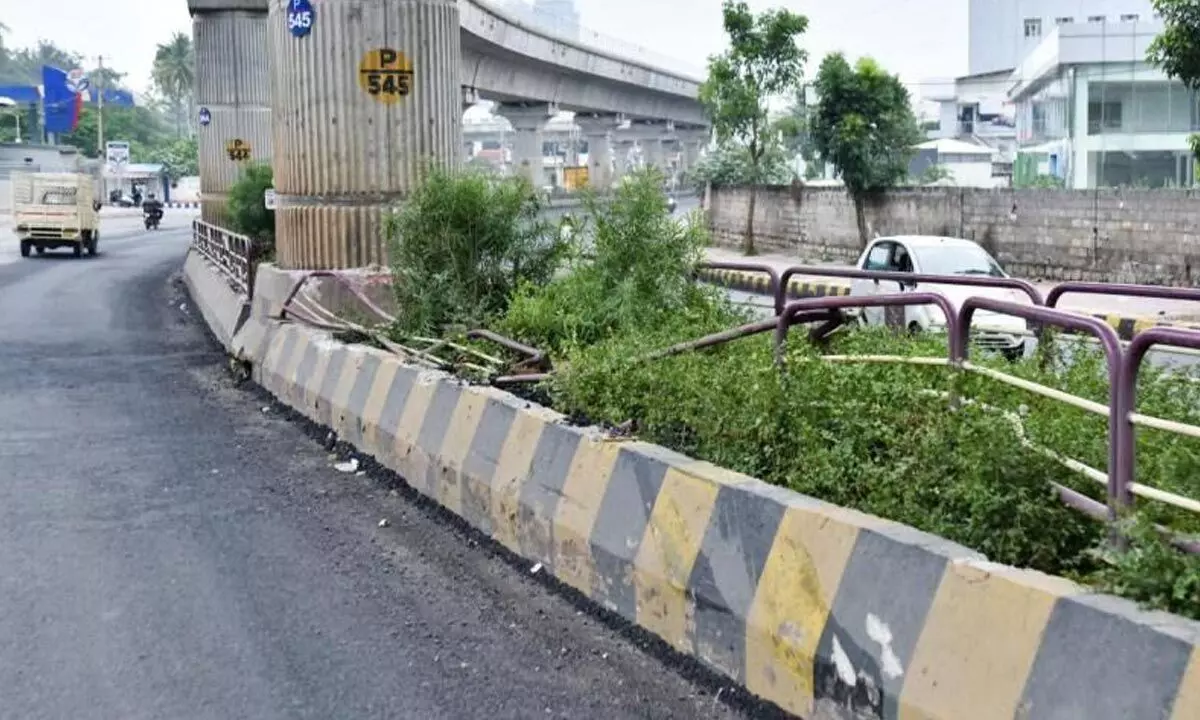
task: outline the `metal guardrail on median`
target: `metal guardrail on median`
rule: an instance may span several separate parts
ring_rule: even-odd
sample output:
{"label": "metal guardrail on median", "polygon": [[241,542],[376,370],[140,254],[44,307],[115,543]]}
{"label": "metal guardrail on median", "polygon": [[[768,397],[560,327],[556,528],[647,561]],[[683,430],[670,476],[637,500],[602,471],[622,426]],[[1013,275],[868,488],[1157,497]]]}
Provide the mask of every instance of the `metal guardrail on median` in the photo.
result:
{"label": "metal guardrail on median", "polygon": [[240,293],[248,298],[252,296],[254,284],[255,262],[254,242],[249,237],[197,219],[193,221],[192,247],[202,256],[209,260],[233,286]]}
{"label": "metal guardrail on median", "polygon": [[[1067,487],[1055,484],[1062,502],[1096,519],[1116,519],[1131,507],[1136,496],[1200,514],[1200,501],[1137,483],[1135,455],[1136,425],[1200,439],[1200,426],[1136,414],[1136,383],[1140,367],[1150,347],[1166,345],[1200,350],[1200,331],[1157,326],[1137,334],[1125,350],[1114,328],[1097,318],[1045,306],[1037,289],[1024,281],[1003,284],[964,282],[976,279],[864,271],[839,271],[833,276],[907,280],[1013,288],[1025,291],[1033,304],[1027,305],[981,297],[967,298],[955,314],[947,299],[937,292],[903,292],[898,294],[855,297],[812,297],[781,305],[792,274],[821,274],[825,269],[796,266],[781,272],[769,265],[722,262],[700,265],[705,268],[766,273],[770,281],[770,290],[776,306],[776,317],[680,344],[651,357],[660,357],[727,342],[775,327],[775,355],[780,362],[789,326],[821,319],[823,314],[853,307],[881,306],[938,305],[947,319],[948,351],[946,358],[890,356],[822,356],[827,361],[904,363],[943,366],[974,373],[1107,418],[1108,466],[1104,472],[1028,441],[1020,428],[1023,443],[1089,479],[1106,486],[1107,503],[1100,503]],[[1050,326],[1095,336],[1105,354],[1109,379],[1109,403],[1105,405],[988,367],[977,365],[969,361],[969,340],[972,320],[977,309],[1022,318],[1038,327]],[[1067,282],[1054,287],[1046,301],[1054,304],[1067,292],[1200,300],[1200,289]],[[1190,552],[1200,553],[1200,540],[1172,538],[1175,545]]]}

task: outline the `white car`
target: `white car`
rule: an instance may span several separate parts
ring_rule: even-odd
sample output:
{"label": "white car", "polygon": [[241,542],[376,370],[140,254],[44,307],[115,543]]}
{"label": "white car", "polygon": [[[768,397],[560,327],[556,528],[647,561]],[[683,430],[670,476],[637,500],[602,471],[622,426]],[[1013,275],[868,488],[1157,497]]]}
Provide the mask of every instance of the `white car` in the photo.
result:
{"label": "white car", "polygon": [[[957,275],[1002,278],[1009,277],[994,258],[975,242],[966,239],[931,236],[897,236],[877,238],[870,243],[859,259],[857,267],[864,270],[916,273],[930,275]],[[935,283],[902,283],[886,280],[854,279],[851,285],[851,296],[885,295],[918,290],[940,293],[948,299],[956,312],[967,297],[980,296],[1024,304],[1030,304],[1028,295],[1016,289],[981,287]],[[1033,348],[1025,320],[1018,317],[976,310],[972,322],[972,340],[978,346],[1000,352],[1011,358],[1026,356]],[[862,308],[859,317],[865,324],[900,325],[912,331],[945,331],[945,318],[935,305],[888,308]]]}

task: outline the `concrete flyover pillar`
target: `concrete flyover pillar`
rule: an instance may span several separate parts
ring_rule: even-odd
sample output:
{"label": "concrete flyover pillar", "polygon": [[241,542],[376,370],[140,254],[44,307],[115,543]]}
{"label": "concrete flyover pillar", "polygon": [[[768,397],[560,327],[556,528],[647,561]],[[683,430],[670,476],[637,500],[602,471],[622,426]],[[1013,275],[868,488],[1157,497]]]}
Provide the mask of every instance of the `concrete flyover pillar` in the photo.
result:
{"label": "concrete flyover pillar", "polygon": [[272,120],[269,63],[267,40],[268,0],[188,0],[188,9],[192,16],[195,59],[195,95],[199,126],[198,133],[202,220],[227,226],[226,207],[230,188],[250,162],[272,162]]}
{"label": "concrete flyover pillar", "polygon": [[637,143],[641,151],[642,165],[646,167],[656,167],[666,175],[670,175],[670,169],[665,164],[662,141],[673,137],[673,124],[669,121],[637,119],[629,121],[629,126],[618,131],[617,136],[623,140]]}
{"label": "concrete flyover pillar", "polygon": [[535,189],[545,186],[543,150],[543,132],[548,122],[558,111],[551,103],[502,103],[497,105],[495,113],[507,119],[513,128],[512,141],[512,161],[515,172],[527,178]]}
{"label": "concrete flyover pillar", "polygon": [[683,128],[676,126],[676,134],[680,147],[681,172],[691,172],[699,162],[701,150],[708,145],[712,132],[707,127],[693,127]]}
{"label": "concrete flyover pillar", "polygon": [[387,264],[387,245],[382,222],[390,208],[411,194],[431,166],[455,167],[462,157],[462,119],[460,23],[456,0],[309,0],[316,13],[309,29],[289,29],[290,0],[271,0],[270,30],[275,140],[275,181],[277,193],[277,262],[287,269],[345,269]]}
{"label": "concrete flyover pillar", "polygon": [[[598,190],[604,191],[611,188],[613,181],[613,167],[614,161],[612,147],[611,135],[624,121],[623,116],[616,114],[581,113],[576,115],[575,120],[582,136],[588,142],[588,173],[590,186]],[[627,156],[629,149],[626,145],[624,149]]]}
{"label": "concrete flyover pillar", "polygon": [[631,159],[631,155],[634,144],[632,140],[621,138],[615,138],[612,142],[614,154],[614,176],[613,181],[615,185],[618,182],[628,174],[633,169]]}

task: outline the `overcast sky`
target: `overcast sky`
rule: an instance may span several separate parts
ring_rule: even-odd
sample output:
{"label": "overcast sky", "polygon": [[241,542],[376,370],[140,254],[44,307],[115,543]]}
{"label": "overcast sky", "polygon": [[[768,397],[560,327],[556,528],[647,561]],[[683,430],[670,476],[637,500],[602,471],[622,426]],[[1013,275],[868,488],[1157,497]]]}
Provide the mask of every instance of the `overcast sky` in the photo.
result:
{"label": "overcast sky", "polygon": [[[966,73],[966,0],[748,0],[755,10],[783,6],[807,15],[811,23],[802,44],[810,54],[810,75],[823,55],[839,49],[851,56],[871,55],[914,86],[927,78],[960,75]],[[156,43],[164,41],[175,31],[191,31],[185,0],[0,0],[0,21],[12,29],[8,41],[13,46],[30,45],[42,37],[91,57],[105,55],[105,64],[127,73],[133,90],[145,90]],[[707,56],[724,48],[725,41],[720,18],[721,0],[576,0],[583,26],[702,67]]]}

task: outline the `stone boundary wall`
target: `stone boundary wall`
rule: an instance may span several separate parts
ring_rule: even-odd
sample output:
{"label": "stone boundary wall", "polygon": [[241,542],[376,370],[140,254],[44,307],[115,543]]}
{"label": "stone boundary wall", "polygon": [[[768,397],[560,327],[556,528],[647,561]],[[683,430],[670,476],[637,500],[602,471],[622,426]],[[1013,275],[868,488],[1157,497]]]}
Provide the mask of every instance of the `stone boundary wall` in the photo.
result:
{"label": "stone boundary wall", "polygon": [[[1200,279],[1200,191],[1116,189],[1091,190],[923,188],[902,188],[887,192],[867,205],[867,218],[872,231],[881,235],[925,234],[957,236],[975,240],[992,252],[1011,274],[1032,279],[1119,282],[1192,286]],[[852,202],[843,188],[811,188],[800,186],[761,186],[757,203],[755,234],[760,252],[783,252],[807,261],[855,261],[861,250]],[[713,188],[708,205],[710,226],[717,244],[739,248],[745,231],[749,192],[743,185]]]}

